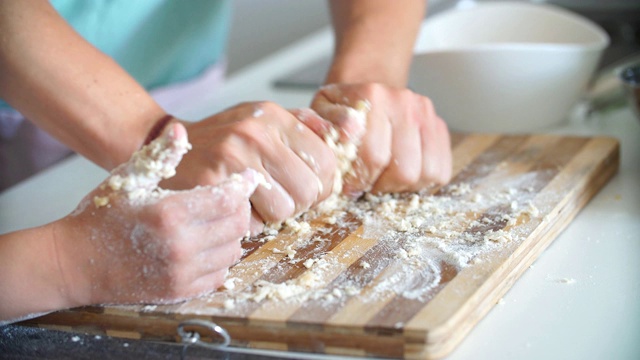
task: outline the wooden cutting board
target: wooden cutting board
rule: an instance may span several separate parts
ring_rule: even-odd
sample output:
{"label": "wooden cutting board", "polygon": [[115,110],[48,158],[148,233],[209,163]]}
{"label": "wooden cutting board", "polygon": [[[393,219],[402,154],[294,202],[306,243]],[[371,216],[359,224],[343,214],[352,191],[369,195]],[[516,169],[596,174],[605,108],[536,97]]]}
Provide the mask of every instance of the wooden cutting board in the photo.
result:
{"label": "wooden cutting board", "polygon": [[[347,212],[320,216],[310,220],[310,231],[283,230],[273,239],[245,243],[246,252],[241,262],[231,269],[227,288],[202,298],[171,306],[131,306],[87,307],[58,312],[28,321],[29,325],[129,338],[180,342],[177,329],[184,321],[199,319],[214,322],[227,331],[231,339],[231,346],[361,356],[421,358],[440,358],[449,353],[508,290],[527,268],[570,222],[581,209],[618,170],[619,146],[615,139],[527,135],[453,134],[454,176],[450,184],[421,193],[373,199],[377,203],[353,202]],[[203,327],[187,326],[186,330],[199,332],[203,341],[220,341]]]}

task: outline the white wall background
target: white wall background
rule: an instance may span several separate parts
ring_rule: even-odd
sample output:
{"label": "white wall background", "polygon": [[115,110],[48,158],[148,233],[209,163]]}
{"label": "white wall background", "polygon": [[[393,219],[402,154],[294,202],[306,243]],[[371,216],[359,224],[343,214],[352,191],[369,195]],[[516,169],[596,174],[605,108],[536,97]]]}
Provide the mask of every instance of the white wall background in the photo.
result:
{"label": "white wall background", "polygon": [[[327,0],[233,0],[234,13],[231,26],[227,53],[229,62],[227,75],[230,75],[244,67],[326,26],[331,24]],[[450,7],[460,0],[427,0],[429,5],[429,14],[433,14],[445,8]]]}
{"label": "white wall background", "polygon": [[229,75],[269,54],[330,24],[328,5],[327,0],[233,0],[234,11],[233,22],[229,35],[228,54],[229,64],[228,71]]}
{"label": "white wall background", "polygon": [[[229,60],[228,74],[231,74],[271,53],[316,31],[330,24],[330,19],[327,0],[233,0],[234,11],[233,22],[229,36],[228,56]],[[566,6],[575,10],[586,10],[606,13],[616,10],[622,14],[627,9],[638,9],[640,0],[516,0],[520,1],[545,2]],[[464,2],[482,2],[491,0],[428,0],[430,15]],[[610,16],[621,16],[617,12]],[[387,0],[391,1],[403,1],[401,0]]]}

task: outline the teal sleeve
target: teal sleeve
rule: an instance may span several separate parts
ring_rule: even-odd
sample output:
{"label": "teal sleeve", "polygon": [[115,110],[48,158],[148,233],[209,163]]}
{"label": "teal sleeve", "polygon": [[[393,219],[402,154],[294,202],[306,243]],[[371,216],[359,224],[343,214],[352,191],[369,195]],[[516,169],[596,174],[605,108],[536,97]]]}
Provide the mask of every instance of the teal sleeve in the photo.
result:
{"label": "teal sleeve", "polygon": [[[147,89],[185,80],[196,76],[209,66],[221,60],[224,55],[231,16],[231,2],[226,0],[51,0],[52,4],[65,20],[89,42],[113,58],[130,74]],[[0,107],[7,107],[1,100]]]}

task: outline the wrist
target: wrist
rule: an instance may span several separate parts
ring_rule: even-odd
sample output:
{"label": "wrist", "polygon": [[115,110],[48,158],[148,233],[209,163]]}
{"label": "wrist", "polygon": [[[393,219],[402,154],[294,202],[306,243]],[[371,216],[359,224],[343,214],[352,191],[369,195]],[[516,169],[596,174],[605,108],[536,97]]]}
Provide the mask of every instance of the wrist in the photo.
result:
{"label": "wrist", "polygon": [[18,319],[38,314],[76,306],[75,302],[71,301],[68,295],[68,285],[60,275],[55,239],[55,222],[47,225],[6,234],[1,236],[0,247],[0,298],[0,320]]}
{"label": "wrist", "polygon": [[147,145],[161,135],[164,129],[171,122],[175,119],[172,115],[166,114],[154,123],[149,130],[145,139],[142,146]]}
{"label": "wrist", "polygon": [[87,250],[83,240],[88,237],[80,233],[84,227],[77,224],[73,224],[69,217],[61,219],[46,226],[51,226],[52,242],[52,248],[51,252],[54,265],[53,274],[56,274],[55,278],[59,295],[66,307],[73,307],[92,304],[94,302],[92,298],[92,269],[91,265],[94,261],[87,254]]}
{"label": "wrist", "polygon": [[359,53],[351,53],[343,55],[336,55],[328,72],[325,80],[325,84],[338,83],[348,83],[352,84],[361,83],[378,83],[394,87],[405,87],[408,79],[408,71],[409,65],[402,59],[395,59],[382,56],[371,52],[367,53],[363,51]]}

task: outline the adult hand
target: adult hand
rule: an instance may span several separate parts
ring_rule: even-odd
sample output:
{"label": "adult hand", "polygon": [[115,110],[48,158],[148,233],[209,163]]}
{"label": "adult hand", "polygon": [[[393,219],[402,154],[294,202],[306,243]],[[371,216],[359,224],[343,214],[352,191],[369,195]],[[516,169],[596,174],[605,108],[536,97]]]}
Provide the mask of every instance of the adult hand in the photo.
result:
{"label": "adult hand", "polygon": [[309,122],[326,122],[317,116],[304,123],[299,120],[297,115],[275,104],[267,102],[241,104],[198,122],[186,124],[193,148],[186,156],[178,168],[178,175],[166,182],[166,186],[173,188],[188,188],[198,185],[214,184],[234,173],[250,168],[262,173],[271,187],[259,187],[250,198],[254,212],[252,224],[252,235],[262,231],[262,222],[280,222],[306,210],[329,195],[332,188],[332,181],[336,165],[335,157],[329,147],[309,127]]}
{"label": "adult hand", "polygon": [[[75,212],[60,221],[55,231],[56,250],[62,275],[69,289],[68,294],[74,304],[162,302],[174,302],[211,291],[221,285],[229,267],[235,264],[241,257],[240,241],[249,229],[250,204],[248,200],[258,184],[259,175],[254,171],[248,170],[215,186],[207,186],[181,191],[167,191],[156,188],[162,174],[170,176],[182,156],[180,152],[186,142],[186,131],[179,123],[169,125],[163,135],[115,170],[107,181],[86,197]],[[138,155],[142,152],[151,159],[143,159]]]}
{"label": "adult hand", "polygon": [[[407,89],[391,87],[374,83],[363,84],[333,84],[322,87],[313,99],[311,107],[321,116],[337,125],[342,131],[342,136],[351,141],[359,141],[358,158],[353,165],[354,171],[346,176],[343,192],[356,196],[365,191],[388,192],[416,191],[433,184],[444,184],[451,178],[452,160],[449,134],[446,124],[436,113],[433,105],[429,99]],[[354,114],[353,109],[361,107],[364,102],[368,108],[366,122],[361,123]]]}

